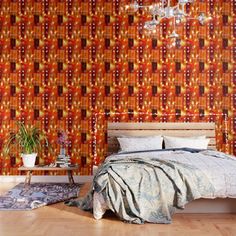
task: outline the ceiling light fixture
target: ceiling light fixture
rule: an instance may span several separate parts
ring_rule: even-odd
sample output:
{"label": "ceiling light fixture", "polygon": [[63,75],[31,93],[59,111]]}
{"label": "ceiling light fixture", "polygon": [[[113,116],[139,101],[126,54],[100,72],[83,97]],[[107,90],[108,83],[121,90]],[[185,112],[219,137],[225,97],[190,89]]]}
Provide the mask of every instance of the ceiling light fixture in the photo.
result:
{"label": "ceiling light fixture", "polygon": [[200,13],[200,15],[199,16],[195,18],[191,18],[186,12],[186,4],[195,2],[192,0],[178,0],[178,1],[175,6],[171,6],[171,0],[161,0],[161,2],[152,4],[153,5],[139,5],[139,4],[136,0],[128,6],[126,7],[131,9],[135,12],[139,10],[140,9],[144,9],[148,11],[152,16],[152,20],[144,22],[144,29],[145,29],[152,32],[156,32],[156,28],[160,23],[163,19],[172,19],[174,20],[173,24],[174,28],[172,32],[169,36],[169,38],[179,38],[179,34],[176,33],[175,24],[179,24],[185,20],[186,19],[194,19],[198,20],[201,25],[202,25],[208,20],[212,18],[206,16],[204,13]]}

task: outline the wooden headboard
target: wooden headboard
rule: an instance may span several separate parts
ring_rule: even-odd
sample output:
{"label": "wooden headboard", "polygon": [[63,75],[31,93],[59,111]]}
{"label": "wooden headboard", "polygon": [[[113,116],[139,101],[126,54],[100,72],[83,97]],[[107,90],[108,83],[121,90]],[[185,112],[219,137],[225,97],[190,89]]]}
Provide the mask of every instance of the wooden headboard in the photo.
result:
{"label": "wooden headboard", "polygon": [[115,152],[119,151],[119,145],[118,141],[116,137],[123,136],[140,136],[161,135],[176,136],[180,137],[197,136],[205,135],[206,137],[210,139],[209,148],[212,149],[216,149],[215,130],[215,123],[145,123],[114,123],[108,122],[108,155]]}

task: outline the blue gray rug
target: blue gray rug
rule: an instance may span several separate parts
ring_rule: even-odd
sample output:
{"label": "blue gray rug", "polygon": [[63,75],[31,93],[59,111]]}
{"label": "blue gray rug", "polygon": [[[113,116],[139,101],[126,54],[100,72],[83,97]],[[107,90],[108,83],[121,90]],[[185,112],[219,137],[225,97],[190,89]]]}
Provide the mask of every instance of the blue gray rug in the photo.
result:
{"label": "blue gray rug", "polygon": [[10,190],[5,194],[0,196],[0,210],[31,210],[43,206],[67,200],[72,198],[76,198],[78,196],[79,190],[82,185],[80,184],[55,183],[33,183],[29,186],[24,187],[24,183],[20,183]]}

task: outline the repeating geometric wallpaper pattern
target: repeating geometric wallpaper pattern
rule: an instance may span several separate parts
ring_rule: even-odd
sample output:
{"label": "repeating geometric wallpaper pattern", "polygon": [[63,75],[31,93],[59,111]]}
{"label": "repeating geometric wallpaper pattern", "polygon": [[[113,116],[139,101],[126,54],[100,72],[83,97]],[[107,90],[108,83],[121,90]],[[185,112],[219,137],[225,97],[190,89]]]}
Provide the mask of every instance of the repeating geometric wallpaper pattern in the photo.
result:
{"label": "repeating geometric wallpaper pattern", "polygon": [[[204,25],[200,25],[194,18],[177,25],[177,32],[180,36],[175,45],[168,37],[173,28],[171,20],[163,20],[156,33],[148,34],[143,28],[144,22],[150,19],[150,15],[142,10],[134,12],[124,6],[131,2],[124,0],[45,0],[41,1],[37,0],[1,0],[0,5],[0,144],[1,148],[7,133],[17,131],[16,121],[20,120],[26,123],[36,125],[46,132],[56,153],[60,150],[56,142],[58,130],[63,130],[68,133],[70,141],[68,152],[73,162],[80,164],[80,174],[89,174],[93,164],[97,164],[104,159],[106,152],[106,120],[114,121],[147,122],[200,122],[217,121],[217,147],[222,150],[236,155],[236,94],[236,69],[235,65],[236,55],[236,0],[200,0],[186,6],[188,14],[195,17],[202,13],[213,17]],[[21,163],[18,150],[13,150],[8,158],[1,153],[0,168],[0,175],[19,174],[17,168]],[[56,156],[44,149],[40,156],[39,163],[49,163],[54,161]],[[145,5],[160,1],[138,0],[139,4]]]}

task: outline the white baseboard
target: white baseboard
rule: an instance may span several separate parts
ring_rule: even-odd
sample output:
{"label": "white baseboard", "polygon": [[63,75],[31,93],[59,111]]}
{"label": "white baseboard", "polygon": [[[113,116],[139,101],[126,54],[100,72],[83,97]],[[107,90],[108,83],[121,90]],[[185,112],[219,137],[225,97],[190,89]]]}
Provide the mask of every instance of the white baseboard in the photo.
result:
{"label": "white baseboard", "polygon": [[[68,176],[64,175],[60,176],[54,176],[46,175],[48,176],[35,175],[35,176],[33,175],[31,179],[31,182],[68,182]],[[24,182],[25,178],[25,176],[4,176],[0,175],[0,183],[20,182]],[[75,182],[77,183],[81,183],[90,182],[93,180],[93,176],[73,176]]]}

